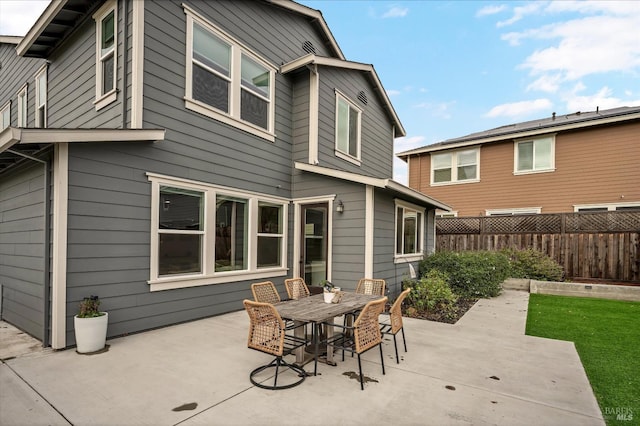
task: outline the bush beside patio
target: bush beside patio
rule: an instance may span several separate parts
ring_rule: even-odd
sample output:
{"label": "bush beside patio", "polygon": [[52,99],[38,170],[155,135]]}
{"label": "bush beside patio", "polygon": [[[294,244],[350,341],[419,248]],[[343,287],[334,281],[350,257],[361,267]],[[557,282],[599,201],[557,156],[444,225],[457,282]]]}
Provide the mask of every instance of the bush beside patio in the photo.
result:
{"label": "bush beside patio", "polygon": [[485,251],[443,252],[432,253],[419,264],[419,279],[405,280],[404,288],[412,287],[405,310],[405,316],[449,323],[454,323],[472,307],[479,298],[490,298],[499,295],[502,289],[502,284],[508,277],[558,280],[558,272],[562,277],[562,268],[552,259],[541,253],[531,250],[517,251],[513,250],[493,251]]}

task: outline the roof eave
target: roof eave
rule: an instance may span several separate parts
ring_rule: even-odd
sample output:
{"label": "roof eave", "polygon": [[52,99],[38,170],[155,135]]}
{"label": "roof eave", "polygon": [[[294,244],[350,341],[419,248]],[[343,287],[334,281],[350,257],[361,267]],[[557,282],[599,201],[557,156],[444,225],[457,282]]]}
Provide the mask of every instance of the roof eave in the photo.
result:
{"label": "roof eave", "polygon": [[316,20],[334,52],[334,54],[344,61],[345,57],[322,15],[321,11],[305,6],[290,0],[269,0],[271,3]]}
{"label": "roof eave", "polygon": [[563,125],[554,125],[541,127],[536,129],[532,129],[501,134],[482,138],[472,138],[450,143],[442,142],[433,145],[402,152],[395,155],[404,161],[411,155],[415,155],[432,152],[485,144],[489,143],[522,138],[571,130],[579,129],[640,119],[640,112],[635,113],[577,122]]}
{"label": "roof eave", "polygon": [[448,211],[453,209],[446,204],[432,198],[391,179],[384,179],[371,177],[325,167],[300,162],[296,162],[294,166],[296,169],[347,181],[389,190],[403,195],[426,205],[430,205],[436,208]]}
{"label": "roof eave", "polygon": [[92,142],[126,142],[159,141],[164,140],[165,134],[165,129],[51,129],[45,128],[41,129],[9,127],[0,133],[0,153],[5,151],[14,145],[21,144],[63,143]]}
{"label": "roof eave", "polygon": [[16,49],[19,56],[23,56],[32,46],[37,39],[60,11],[66,4],[68,0],[52,0],[45,10],[40,16],[36,22],[31,28],[18,45]]}

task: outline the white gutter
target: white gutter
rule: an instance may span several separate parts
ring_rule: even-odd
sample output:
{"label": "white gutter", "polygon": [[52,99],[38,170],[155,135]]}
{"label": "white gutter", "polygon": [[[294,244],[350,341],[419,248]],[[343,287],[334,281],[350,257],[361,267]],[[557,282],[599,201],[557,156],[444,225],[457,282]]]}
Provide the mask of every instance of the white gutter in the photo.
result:
{"label": "white gutter", "polygon": [[165,133],[165,129],[53,129],[49,128],[29,129],[25,129],[10,127],[0,133],[0,153],[5,151],[15,144],[67,143],[84,142],[128,142],[157,141],[164,140]]}

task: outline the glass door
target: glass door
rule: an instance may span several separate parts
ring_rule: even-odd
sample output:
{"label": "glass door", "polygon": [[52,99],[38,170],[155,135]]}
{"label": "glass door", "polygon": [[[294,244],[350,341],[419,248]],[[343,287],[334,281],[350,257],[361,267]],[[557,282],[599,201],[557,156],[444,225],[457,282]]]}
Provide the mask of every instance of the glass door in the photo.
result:
{"label": "glass door", "polygon": [[327,231],[328,203],[301,205],[302,223],[302,249],[300,265],[306,285],[317,285],[323,280],[327,279]]}

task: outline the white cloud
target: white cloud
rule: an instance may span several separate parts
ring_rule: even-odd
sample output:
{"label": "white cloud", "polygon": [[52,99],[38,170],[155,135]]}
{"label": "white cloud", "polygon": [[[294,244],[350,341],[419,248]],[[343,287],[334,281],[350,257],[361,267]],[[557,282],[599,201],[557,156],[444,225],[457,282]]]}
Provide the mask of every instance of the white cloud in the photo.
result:
{"label": "white cloud", "polygon": [[400,95],[402,92],[398,90],[386,90],[387,95],[390,97]]}
{"label": "white cloud", "polygon": [[425,140],[427,139],[423,136],[414,136],[410,137],[403,137],[395,139],[394,148],[394,153],[402,152],[416,148],[426,145]]}
{"label": "white cloud", "polygon": [[5,0],[0,0],[0,35],[9,35],[24,36],[33,25],[49,3],[49,0],[34,0],[27,2],[23,1]]}
{"label": "white cloud", "polygon": [[393,7],[392,7],[388,10],[382,16],[383,20],[385,18],[395,18],[407,16],[409,9],[405,7],[399,7],[395,6]]}
{"label": "white cloud", "polygon": [[541,9],[545,4],[544,2],[534,2],[524,5],[526,6],[518,6],[513,9],[513,16],[508,19],[503,21],[499,21],[496,25],[498,28],[511,25],[521,20],[527,15],[534,13]]}
{"label": "white cloud", "polygon": [[574,80],[586,75],[614,71],[629,71],[640,67],[640,39],[637,32],[640,27],[640,14],[636,19],[604,16],[584,18],[547,26],[537,32],[531,32],[527,35],[521,34],[520,37],[551,38],[560,38],[558,45],[536,51],[527,58],[521,67],[529,69],[532,75],[548,72],[562,72],[565,79]]}
{"label": "white cloud", "polygon": [[550,93],[556,93],[560,87],[561,76],[558,74],[545,74],[540,77],[536,80],[527,86],[526,91],[540,91]]}
{"label": "white cloud", "polygon": [[503,116],[513,117],[524,116],[534,114],[540,111],[546,110],[551,108],[554,104],[548,99],[542,98],[530,101],[523,101],[498,105],[492,108],[485,116],[491,118]]}
{"label": "white cloud", "polygon": [[507,8],[505,5],[495,6],[497,5],[489,5],[491,6],[486,6],[480,9],[476,12],[476,17],[480,17],[497,14],[503,11]]}
{"label": "white cloud", "polygon": [[430,110],[431,116],[440,118],[445,119],[449,119],[453,116],[450,111],[452,107],[456,104],[456,101],[450,101],[446,102],[434,103],[428,102],[424,102],[413,105],[413,108],[421,109],[425,109]]}
{"label": "white cloud", "polygon": [[623,100],[613,96],[613,91],[607,86],[603,87],[595,93],[588,95],[579,95],[578,92],[583,92],[586,88],[581,82],[574,87],[572,91],[563,96],[563,100],[566,104],[567,111],[592,111],[598,109],[609,109],[624,106],[635,106],[640,105],[640,99],[632,100]]}

